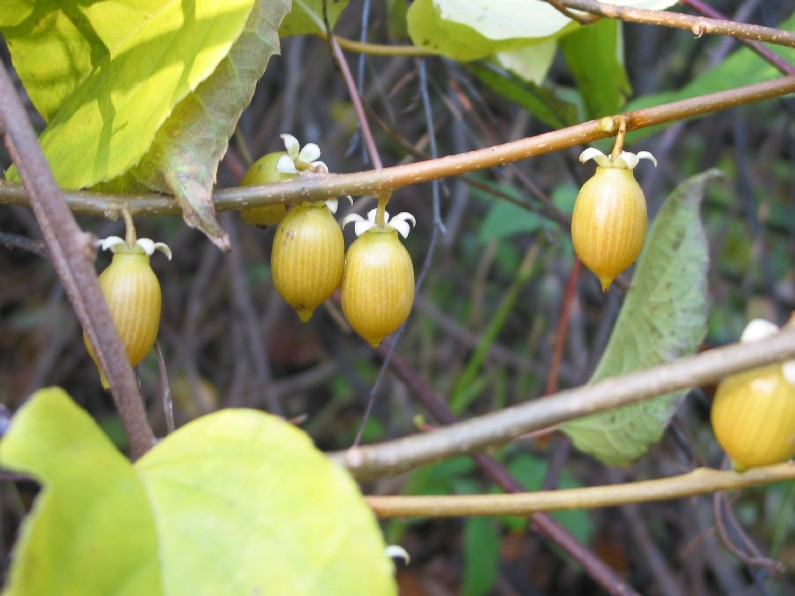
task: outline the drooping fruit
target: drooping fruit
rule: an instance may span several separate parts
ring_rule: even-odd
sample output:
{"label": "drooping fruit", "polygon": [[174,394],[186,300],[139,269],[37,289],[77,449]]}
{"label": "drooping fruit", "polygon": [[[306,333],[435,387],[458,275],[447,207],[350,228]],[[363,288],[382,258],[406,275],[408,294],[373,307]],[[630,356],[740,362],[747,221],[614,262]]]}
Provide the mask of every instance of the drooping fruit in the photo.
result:
{"label": "drooping fruit", "polygon": [[273,283],[279,293],[297,312],[302,321],[308,321],[315,309],[332,294],[341,283],[344,261],[344,241],[341,229],[326,202],[304,202],[292,208],[278,226],[274,240],[271,261]]}
{"label": "drooping fruit", "polygon": [[580,155],[580,162],[593,158],[597,163],[596,173],[580,188],[572,216],[571,233],[575,251],[584,264],[599,277],[603,291],[607,291],[616,276],[633,264],[642,250],[645,240],[647,225],[647,213],[645,197],[641,188],[635,179],[632,171],[642,157],[656,162],[648,151],[635,154],[623,152],[613,159],[590,147]]}
{"label": "drooping fruit", "polygon": [[[241,186],[253,186],[269,184],[293,178],[298,174],[296,173],[283,173],[276,170],[276,166],[280,158],[287,156],[287,152],[282,151],[267,154],[256,161],[246,173],[241,182]],[[282,204],[248,208],[241,211],[243,221],[248,224],[261,226],[274,225],[280,222],[287,213],[287,206]]]}
{"label": "drooping fruit", "polygon": [[408,220],[415,221],[411,214],[401,213],[391,220],[385,212],[385,225],[375,225],[375,209],[368,214],[369,221],[355,214],[345,218],[343,224],[356,220],[356,231],[359,236],[348,249],[341,289],[341,301],[344,314],[354,330],[373,347],[378,347],[383,339],[394,332],[405,322],[412,308],[414,296],[414,277],[413,266],[410,256],[398,237],[398,231],[405,237],[408,233]]}
{"label": "drooping fruit", "polygon": [[[324,162],[318,160],[321,151],[315,143],[308,143],[302,149],[294,135],[286,134],[281,135],[286,151],[275,152],[267,154],[255,162],[248,171],[241,182],[242,186],[264,185],[274,183],[293,178],[303,172],[327,173],[328,169]],[[253,225],[265,226],[278,224],[286,215],[288,208],[284,203],[259,207],[253,207],[240,211],[244,222]]]}
{"label": "drooping fruit", "polygon": [[[774,364],[731,375],[723,380],[716,391],[711,414],[711,420],[713,431],[720,445],[731,458],[736,470],[741,472],[752,467],[768,465],[786,461],[795,454],[795,361],[782,364]],[[768,321],[755,320],[750,323],[743,335],[742,341],[752,341],[764,338],[777,331],[777,327]]]}
{"label": "drooping fruit", "polygon": [[[131,366],[138,365],[154,346],[158,331],[161,311],[161,294],[159,282],[150,265],[150,257],[155,250],[161,250],[171,259],[170,249],[163,243],[155,243],[147,239],[139,239],[131,248],[120,237],[110,237],[101,242],[102,249],[109,249],[114,253],[111,264],[100,274],[98,280]],[[84,341],[91,357],[100,372],[101,380],[104,388],[108,390],[109,384],[103,373],[98,359],[85,333]]]}

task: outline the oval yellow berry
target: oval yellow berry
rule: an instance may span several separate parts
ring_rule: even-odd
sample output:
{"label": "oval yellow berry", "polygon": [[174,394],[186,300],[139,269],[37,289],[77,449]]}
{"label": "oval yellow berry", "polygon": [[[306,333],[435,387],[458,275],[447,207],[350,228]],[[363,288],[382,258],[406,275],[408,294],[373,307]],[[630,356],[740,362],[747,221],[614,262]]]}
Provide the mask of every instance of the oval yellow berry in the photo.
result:
{"label": "oval yellow berry", "polygon": [[277,229],[274,240],[271,261],[273,283],[279,293],[297,312],[302,321],[308,321],[316,307],[328,298],[340,284],[343,275],[344,255],[344,241],[341,229],[328,207],[321,203],[302,203],[289,210]]}
{"label": "oval yellow berry", "polygon": [[[278,172],[275,168],[280,158],[288,154],[284,151],[268,153],[259,159],[249,168],[241,182],[241,186],[248,186],[265,185],[293,178],[298,174]],[[278,224],[285,216],[288,208],[283,204],[276,204],[259,207],[254,207],[242,210],[241,214],[244,222],[251,225],[265,226]]]}
{"label": "oval yellow berry", "polygon": [[795,386],[786,379],[781,364],[776,364],[732,375],[723,380],[718,387],[713,404],[711,416],[712,427],[718,442],[730,457],[737,471],[786,461],[795,454]]}
{"label": "oval yellow berry", "polygon": [[624,168],[598,166],[594,175],[582,187],[577,197],[572,217],[572,240],[576,253],[585,265],[600,278],[603,292],[607,290],[618,275],[634,263],[643,248],[647,227],[647,211],[645,197],[631,170]]}
{"label": "oval yellow berry", "polygon": [[347,252],[341,290],[341,301],[344,314],[354,330],[372,346],[377,347],[386,336],[396,331],[409,315],[414,300],[414,272],[410,256],[398,237],[398,232],[392,227],[372,227],[353,242]]}
{"label": "oval yellow berry", "polygon": [[[161,292],[159,283],[150,265],[150,259],[148,255],[136,252],[118,252],[112,256],[112,263],[99,275],[99,283],[129,360],[132,367],[140,363],[153,347],[157,336],[161,313]],[[100,371],[103,388],[108,389],[108,383],[101,370],[100,364],[88,339],[84,334],[84,340],[90,355]]]}

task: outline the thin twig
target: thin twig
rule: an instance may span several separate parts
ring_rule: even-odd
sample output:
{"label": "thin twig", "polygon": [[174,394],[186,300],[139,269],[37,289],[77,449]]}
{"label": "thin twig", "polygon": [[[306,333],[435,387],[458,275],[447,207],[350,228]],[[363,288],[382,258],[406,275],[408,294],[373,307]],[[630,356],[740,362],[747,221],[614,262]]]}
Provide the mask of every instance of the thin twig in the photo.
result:
{"label": "thin twig", "polygon": [[[335,38],[342,49],[363,54],[383,56],[393,56],[416,57],[432,55],[434,53],[427,49],[412,45],[391,45],[367,43],[353,40],[345,38],[335,35]],[[319,32],[315,34],[322,39],[327,40],[327,36]]]}
{"label": "thin twig", "polygon": [[[757,41],[753,41],[748,39],[740,38],[739,41],[749,47],[761,57],[767,61],[785,75],[791,75],[795,74],[795,67],[787,62],[768,48]],[[726,16],[700,0],[679,0],[679,4],[690,7],[704,15],[713,19],[728,20]]]}
{"label": "thin twig", "polygon": [[[629,595],[636,593],[587,547],[581,543],[553,518],[543,512],[531,516],[529,521],[531,528],[555,544],[581,565],[589,575],[609,593]],[[398,356],[394,356],[391,365],[392,372],[404,382],[411,393],[431,414],[439,422],[446,425],[457,423],[457,419],[443,397],[432,390],[422,378],[403,360]],[[491,456],[481,453],[477,453],[472,456],[474,461],[495,484],[507,493],[521,493],[525,490],[521,483],[512,476],[505,466]],[[378,349],[381,356],[384,347]]]}
{"label": "thin twig", "polygon": [[568,334],[568,329],[571,313],[572,302],[577,298],[576,290],[582,267],[582,263],[576,256],[571,267],[567,281],[556,332],[553,353],[548,374],[545,395],[549,395],[555,392],[558,386],[561,364]]}
{"label": "thin twig", "polygon": [[102,370],[110,384],[111,392],[129,438],[133,460],[140,457],[154,444],[154,436],[147,419],[143,401],[138,384],[99,286],[93,265],[96,243],[94,237],[81,230],[63,199],[47,162],[39,146],[37,137],[4,67],[0,63],[0,124],[3,129],[5,142],[26,189],[36,218],[40,226],[51,260],[66,291],[67,295],[100,362]]}
{"label": "thin twig", "polygon": [[10,249],[14,249],[21,250],[32,253],[45,258],[49,257],[46,245],[42,240],[35,240],[21,235],[6,233],[0,233],[0,245]]}
{"label": "thin twig", "polygon": [[723,35],[791,47],[795,47],[795,33],[774,28],[735,22],[723,19],[708,18],[667,11],[627,7],[590,0],[561,0],[560,5],[606,17],[618,19],[629,22],[634,22],[687,30],[699,37],[706,34]]}
{"label": "thin twig", "polygon": [[[628,131],[635,130],[699,116],[786,95],[795,92],[795,75],[660,105],[588,122],[503,144],[429,160],[377,170],[343,174],[306,174],[295,179],[265,186],[238,187],[218,190],[214,194],[216,209],[220,211],[283,203],[290,205],[303,201],[314,201],[346,195],[359,196],[375,196],[411,185],[492,167],[546,154],[612,136],[616,133],[615,119],[619,116],[626,118]],[[74,212],[113,218],[122,205],[127,205],[134,216],[179,215],[181,211],[174,198],[160,195],[117,195],[72,191],[63,193]],[[25,190],[17,185],[0,183],[0,204],[6,203],[29,205]]]}
{"label": "thin twig", "polygon": [[670,392],[714,381],[726,375],[795,357],[795,325],[790,324],[777,334],[762,342],[736,344],[710,350],[649,369],[607,379],[591,385],[565,390],[545,399],[532,401],[439,429],[433,432],[332,454],[332,458],[361,479],[390,475],[457,454],[471,453],[495,445],[504,444],[523,434],[542,429],[576,418],[637,402]]}
{"label": "thin twig", "polygon": [[685,474],[666,478],[592,487],[512,494],[455,495],[435,496],[374,496],[366,497],[368,504],[380,518],[403,517],[456,517],[510,515],[526,516],[539,512],[610,507],[620,505],[668,500],[795,479],[795,464],[788,462],[771,466],[756,468],[742,473],[704,468],[699,468]]}
{"label": "thin twig", "polygon": [[363,108],[362,101],[351,73],[345,56],[336,40],[335,35],[329,35],[329,42],[335,62],[339,68],[347,88],[356,114],[362,136],[363,141],[366,146],[375,170],[381,170],[383,166],[379,153]]}

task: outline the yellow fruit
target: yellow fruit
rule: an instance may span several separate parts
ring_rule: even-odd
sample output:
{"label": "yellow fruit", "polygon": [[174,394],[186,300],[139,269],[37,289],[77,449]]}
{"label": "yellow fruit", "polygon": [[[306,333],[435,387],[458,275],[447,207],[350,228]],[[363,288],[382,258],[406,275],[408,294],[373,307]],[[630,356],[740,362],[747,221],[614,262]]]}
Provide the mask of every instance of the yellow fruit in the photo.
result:
{"label": "yellow fruit", "polygon": [[732,375],[720,383],[715,396],[711,416],[713,430],[719,443],[731,458],[737,471],[743,471],[751,467],[768,465],[786,461],[795,454],[795,385],[785,377],[782,365],[776,364]]}
{"label": "yellow fruit", "polygon": [[302,321],[308,321],[316,307],[328,298],[341,283],[344,261],[344,240],[340,226],[324,202],[313,203],[302,203],[292,208],[280,223],[275,235],[271,260],[273,282],[278,292],[297,312]]}
{"label": "yellow fruit", "polygon": [[407,251],[399,239],[397,230],[388,226],[374,226],[361,234],[348,249],[341,289],[341,301],[344,314],[354,330],[372,346],[377,347],[386,336],[396,331],[409,315],[414,300],[414,275],[412,261]]}
{"label": "yellow fruit", "polygon": [[633,264],[642,250],[645,240],[647,225],[647,213],[645,197],[632,172],[641,157],[655,160],[648,152],[642,152],[636,155],[624,151],[614,159],[603,154],[595,149],[587,149],[580,157],[581,162],[593,158],[597,163],[596,173],[583,186],[578,194],[573,211],[571,231],[574,248],[581,261],[599,277],[603,291],[607,291],[617,275]]}
{"label": "yellow fruit", "polygon": [[[130,363],[133,367],[140,363],[153,347],[158,333],[161,311],[161,292],[159,283],[150,265],[150,255],[155,248],[161,249],[166,245],[143,240],[150,243],[151,250],[144,250],[138,245],[131,248],[118,239],[118,243],[106,246],[112,248],[115,253],[110,264],[99,277],[99,283]],[[100,371],[103,388],[108,389],[108,382],[101,370],[100,364],[89,341],[84,333],[84,341],[91,357]]]}
{"label": "yellow fruit", "polygon": [[[282,173],[276,170],[276,165],[280,158],[288,154],[284,151],[268,153],[255,162],[247,172],[241,182],[241,186],[251,186],[264,185],[294,178],[297,173]],[[241,211],[243,221],[248,224],[261,226],[274,225],[280,222],[287,213],[287,207],[283,204],[249,208]]]}

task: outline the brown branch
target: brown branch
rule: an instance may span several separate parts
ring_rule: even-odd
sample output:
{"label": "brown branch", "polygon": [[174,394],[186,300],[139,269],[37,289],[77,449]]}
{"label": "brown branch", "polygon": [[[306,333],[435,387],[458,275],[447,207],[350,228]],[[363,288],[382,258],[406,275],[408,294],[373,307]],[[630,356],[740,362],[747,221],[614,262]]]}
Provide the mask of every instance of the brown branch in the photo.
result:
{"label": "brown branch", "polygon": [[357,478],[368,479],[394,474],[428,463],[460,454],[472,453],[490,446],[504,444],[523,434],[557,425],[565,421],[641,401],[666,393],[716,381],[723,376],[795,357],[795,325],[789,324],[778,334],[764,341],[726,346],[645,370],[607,379],[594,384],[566,390],[540,400],[535,400],[439,429],[433,432],[332,454],[332,458],[345,467]]}
{"label": "brown branch", "polygon": [[32,126],[3,65],[0,63],[0,125],[3,129],[4,140],[30,198],[30,205],[39,224],[52,262],[74,309],[99,359],[130,441],[132,457],[138,458],[154,444],[154,436],[147,420],[142,397],[135,377],[99,286],[93,264],[96,243],[93,236],[85,233],[80,229],[63,198],[41,149]]}
{"label": "brown branch", "polygon": [[[213,193],[217,211],[234,210],[279,203],[294,204],[306,200],[316,201],[343,195],[376,196],[410,185],[502,165],[524,159],[550,153],[616,135],[616,122],[624,118],[629,131],[695,117],[781,96],[795,92],[795,75],[772,80],[595,120],[528,138],[460,154],[377,170],[344,174],[306,174],[294,179],[266,186],[221,189]],[[127,206],[132,214],[140,216],[178,215],[182,212],[173,197],[158,195],[102,195],[95,193],[73,191],[64,193],[71,207],[75,212],[116,218],[122,207]],[[0,203],[28,205],[24,188],[0,182]]]}
{"label": "brown branch", "polygon": [[[750,48],[756,53],[776,68],[785,75],[791,75],[795,74],[795,67],[787,62],[778,55],[758,41],[753,41],[748,39],[740,38],[739,41]],[[710,18],[715,19],[727,20],[727,17],[710,6],[699,0],[679,0],[679,3],[684,6],[688,6]]]}
{"label": "brown branch", "polygon": [[795,33],[769,27],[735,22],[723,19],[707,18],[660,10],[654,10],[621,6],[599,2],[594,0],[561,0],[560,5],[605,17],[619,19],[625,21],[689,30],[696,36],[707,34],[723,35],[791,47],[795,47]]}

